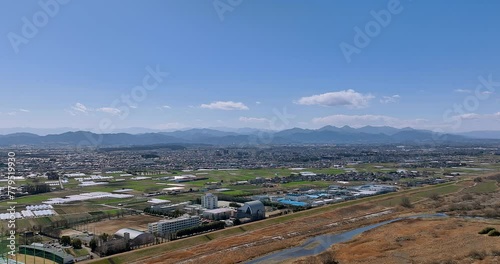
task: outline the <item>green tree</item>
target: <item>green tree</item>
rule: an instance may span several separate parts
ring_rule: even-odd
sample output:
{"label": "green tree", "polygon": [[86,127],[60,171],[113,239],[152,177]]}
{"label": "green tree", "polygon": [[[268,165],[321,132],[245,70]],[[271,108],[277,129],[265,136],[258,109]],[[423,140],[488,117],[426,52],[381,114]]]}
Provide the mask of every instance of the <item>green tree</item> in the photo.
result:
{"label": "green tree", "polygon": [[241,207],[241,205],[235,202],[231,202],[229,205],[230,207],[239,208]]}
{"label": "green tree", "polygon": [[94,238],[90,241],[89,245],[92,251],[95,251],[98,245],[97,241],[98,240]]}
{"label": "green tree", "polygon": [[72,247],[75,249],[82,249],[82,241],[79,239],[74,239],[72,242]]}
{"label": "green tree", "polygon": [[71,243],[71,238],[68,236],[62,236],[60,240],[60,243],[64,246],[69,246]]}
{"label": "green tree", "polygon": [[100,238],[103,242],[107,242],[109,238],[109,234],[105,233],[104,233],[99,236]]}

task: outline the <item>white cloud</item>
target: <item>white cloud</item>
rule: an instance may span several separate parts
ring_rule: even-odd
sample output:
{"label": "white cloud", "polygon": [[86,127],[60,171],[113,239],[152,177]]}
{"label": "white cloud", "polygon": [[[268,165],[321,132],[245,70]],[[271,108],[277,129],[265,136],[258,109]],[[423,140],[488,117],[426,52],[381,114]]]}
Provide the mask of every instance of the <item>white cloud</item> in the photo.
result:
{"label": "white cloud", "polygon": [[[15,110],[10,112],[3,113],[6,115],[11,116],[15,116],[19,114],[28,113],[30,113],[30,110],[22,109],[17,109],[19,110]],[[0,114],[1,115],[2,115],[1,111]]]}
{"label": "white cloud", "polygon": [[259,105],[262,103],[259,101],[257,101],[256,104]]}
{"label": "white cloud", "polygon": [[210,104],[203,104],[200,106],[201,108],[217,110],[227,110],[225,111],[234,110],[249,110],[249,108],[244,104],[240,102],[226,101],[218,101]]}
{"label": "white cloud", "polygon": [[85,114],[89,112],[90,111],[92,110],[86,107],[86,106],[81,103],[77,102],[76,104],[71,107],[71,109],[75,110],[76,111],[81,113],[85,113]]}
{"label": "white cloud", "polygon": [[402,98],[398,95],[393,95],[391,96],[383,96],[381,100],[380,98],[380,102],[383,104],[394,103],[399,102],[399,99]]}
{"label": "white cloud", "polygon": [[241,117],[238,119],[242,122],[249,123],[259,123],[270,122],[270,120],[266,118],[247,117]]}
{"label": "white cloud", "polygon": [[[111,107],[107,107],[95,108],[95,109],[87,107],[87,106],[81,103],[78,102],[71,106],[71,109],[65,111],[69,113],[70,115],[75,116],[79,114],[88,114],[92,112],[99,112],[108,114],[113,115],[117,115],[122,113],[122,111],[116,108]],[[130,106],[133,108],[137,108],[137,106]]]}
{"label": "white cloud", "polygon": [[320,117],[312,119],[312,123],[318,125],[322,126],[327,125],[342,126],[347,125],[353,127],[360,127],[369,125],[374,126],[390,126],[398,128],[407,127],[422,127],[426,121],[423,119],[405,120],[393,117],[382,115],[340,115],[333,115],[324,117]]}
{"label": "white cloud", "polygon": [[96,111],[105,113],[113,115],[117,115],[121,113],[121,111],[120,110],[116,108],[106,107],[101,107],[103,108],[98,108]]}
{"label": "white cloud", "polygon": [[492,120],[491,119],[495,120],[496,119],[500,119],[500,112],[496,112],[498,113],[489,114],[485,114],[469,113],[454,116],[454,118],[456,118],[466,120],[471,120],[488,119]]}
{"label": "white cloud", "polygon": [[348,106],[356,108],[360,108],[368,106],[370,100],[375,97],[370,94],[362,94],[355,91],[351,89],[334,92],[331,92],[307,97],[303,97],[296,102],[301,105],[311,105],[334,106]]}
{"label": "white cloud", "polygon": [[157,107],[157,109],[162,110],[171,109],[171,106],[167,105],[165,105]]}
{"label": "white cloud", "polygon": [[481,115],[473,113],[466,113],[468,114],[464,114],[456,116],[455,117],[463,119],[473,120],[474,119],[480,119],[481,117]]}
{"label": "white cloud", "polygon": [[454,90],[454,92],[459,93],[465,93],[469,94],[467,93],[472,93],[472,90],[466,89],[458,89]]}

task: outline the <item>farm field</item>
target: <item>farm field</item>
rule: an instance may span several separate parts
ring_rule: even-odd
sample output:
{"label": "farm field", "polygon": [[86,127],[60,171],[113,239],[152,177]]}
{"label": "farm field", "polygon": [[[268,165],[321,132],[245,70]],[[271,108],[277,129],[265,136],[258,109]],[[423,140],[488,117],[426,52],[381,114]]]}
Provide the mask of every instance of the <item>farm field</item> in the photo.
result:
{"label": "farm field", "polygon": [[[107,185],[103,185],[84,187],[79,187],[78,182],[74,179],[69,179],[69,183],[65,186],[65,190],[16,198],[16,201],[20,207],[27,205],[38,204],[51,198],[60,197],[81,193],[90,192],[111,192],[122,189],[133,189],[132,194],[141,195],[145,192],[153,192],[169,187],[168,184],[174,184],[174,182],[158,180],[158,178],[169,176],[177,176],[191,174],[201,177],[207,177],[208,180],[195,181],[183,183],[187,189],[193,188],[197,190],[203,188],[207,182],[222,182],[224,187],[229,187],[236,190],[241,190],[246,187],[230,185],[235,182],[250,180],[259,177],[287,176],[296,171],[285,168],[281,169],[253,169],[231,170],[214,170],[186,172],[175,172],[158,175],[146,175],[151,179],[139,180],[131,180],[130,177],[120,177],[118,176]],[[128,203],[122,199],[100,199],[102,200],[89,201],[89,203],[98,204],[109,204]],[[336,169],[304,169],[304,171],[311,171],[317,173],[339,174],[344,170]],[[0,203],[0,210],[9,208],[5,200]],[[175,196],[168,200],[176,201]],[[246,189],[257,189],[257,187],[252,187]],[[125,181],[115,181],[122,178]],[[28,179],[27,183],[32,182]]]}
{"label": "farm field", "polygon": [[[176,176],[188,174],[192,174],[200,177],[206,177],[209,179],[183,183],[186,190],[192,189],[196,191],[204,188],[206,182],[222,182],[221,188],[229,188],[233,193],[229,192],[228,195],[250,195],[261,190],[258,186],[246,185],[233,185],[232,183],[254,179],[257,177],[262,177],[266,178],[278,176],[285,176],[302,171],[310,171],[316,173],[339,174],[345,170],[333,168],[293,170],[286,168],[279,169],[252,169],[230,170],[212,170],[187,172],[175,171],[170,173],[158,175],[146,175],[151,179],[141,180],[131,180],[130,177],[121,177],[125,181],[116,181],[117,177],[108,184],[104,185],[85,187],[78,187],[76,179],[69,179],[69,183],[64,190],[41,194],[22,197],[17,198],[18,207],[24,207],[25,205],[38,204],[50,198],[58,197],[87,192],[111,192],[122,189],[133,189],[132,194],[139,197],[145,192],[155,192],[167,187],[175,182],[160,180],[157,178],[168,176]],[[147,198],[135,198],[131,199],[102,199],[89,201],[84,203],[95,206],[102,204],[106,204],[116,206],[119,204],[131,204],[131,208],[141,210],[146,206]],[[398,169],[398,165],[390,163],[374,163],[372,164],[359,164],[350,166],[358,171],[377,172],[386,172],[390,170],[394,171]],[[292,189],[302,187],[323,188],[336,183],[333,182],[292,182],[280,185],[280,188]],[[177,202],[196,199],[201,193],[194,192],[177,195],[165,195],[159,198]],[[438,169],[416,168],[413,170],[426,171],[435,171],[438,175],[444,172]],[[500,165],[496,164],[491,164],[482,166],[488,169],[495,169]],[[0,203],[0,210],[4,210],[8,207],[5,200]],[[451,171],[468,171],[462,167],[461,169],[445,169]],[[475,174],[487,173],[490,171],[476,171]],[[402,182],[409,181],[402,178]],[[469,169],[468,173],[473,173]]]}
{"label": "farm field", "polygon": [[[454,184],[448,185],[430,190],[419,192],[417,194],[413,195],[409,195],[408,197],[412,203],[417,202],[430,197],[432,194],[444,195],[460,191],[462,189],[465,187],[458,183],[459,184]],[[399,205],[401,202],[402,197],[404,197],[404,195],[403,195],[396,197],[382,201],[379,204],[390,207]]]}

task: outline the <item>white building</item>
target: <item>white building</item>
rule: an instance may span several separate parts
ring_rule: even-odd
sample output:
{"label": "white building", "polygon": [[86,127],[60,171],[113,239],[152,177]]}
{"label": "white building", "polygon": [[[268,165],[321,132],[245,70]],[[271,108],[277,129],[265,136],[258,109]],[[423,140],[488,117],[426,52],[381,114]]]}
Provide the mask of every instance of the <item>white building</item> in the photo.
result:
{"label": "white building", "polygon": [[216,221],[221,220],[225,220],[231,218],[234,214],[234,210],[230,208],[221,208],[217,209],[207,210],[203,212],[203,217],[206,219],[208,219]]}
{"label": "white building", "polygon": [[70,174],[66,174],[62,175],[65,177],[72,178],[79,177],[83,177],[87,175],[83,173],[68,173]]}
{"label": "white building", "polygon": [[207,194],[201,197],[201,201],[202,207],[209,209],[214,209],[218,208],[218,198],[216,195],[209,193],[207,193]]}
{"label": "white building", "polygon": [[187,215],[182,217],[174,219],[164,220],[157,222],[148,224],[148,231],[153,234],[156,234],[160,236],[165,236],[172,233],[189,228],[195,227],[200,225],[201,221],[199,216],[189,216]]}

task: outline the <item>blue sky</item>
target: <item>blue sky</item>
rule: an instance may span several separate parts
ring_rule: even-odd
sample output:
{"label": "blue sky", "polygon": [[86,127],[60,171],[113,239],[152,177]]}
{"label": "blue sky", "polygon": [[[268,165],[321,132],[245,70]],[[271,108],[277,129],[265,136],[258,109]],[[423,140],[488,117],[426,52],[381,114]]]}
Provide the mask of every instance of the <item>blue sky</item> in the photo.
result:
{"label": "blue sky", "polygon": [[[0,108],[0,128],[19,127],[52,128],[63,127],[108,132],[121,128],[140,127],[165,130],[196,127],[251,127],[276,130],[293,127],[317,128],[327,125],[343,126],[384,125],[399,127],[408,126],[453,132],[475,130],[500,130],[500,22],[498,1],[335,1],[205,0],[151,1],[41,0],[48,8],[35,1],[11,1],[3,1],[0,11],[0,86],[2,97]],[[156,88],[148,90],[141,86],[145,77]],[[151,70],[161,72],[161,78],[151,78]],[[341,47],[350,47],[348,55]],[[122,96],[131,96],[126,103]]]}

